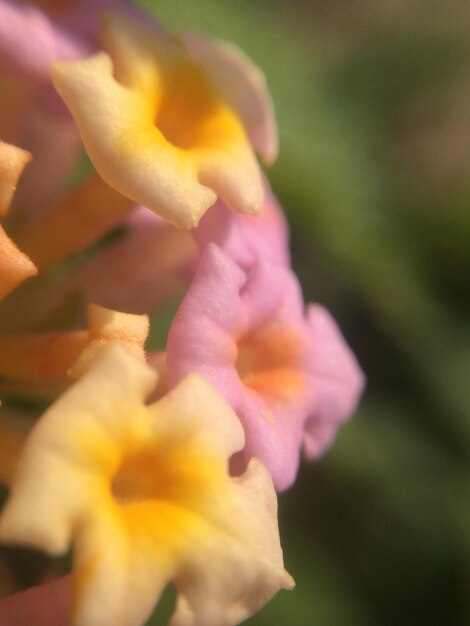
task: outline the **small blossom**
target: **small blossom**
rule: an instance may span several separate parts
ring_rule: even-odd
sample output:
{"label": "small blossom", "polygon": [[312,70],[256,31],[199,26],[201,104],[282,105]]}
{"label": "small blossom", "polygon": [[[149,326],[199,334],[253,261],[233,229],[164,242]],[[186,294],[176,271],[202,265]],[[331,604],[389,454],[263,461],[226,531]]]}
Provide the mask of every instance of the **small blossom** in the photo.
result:
{"label": "small blossom", "polygon": [[[207,248],[188,293],[176,315],[169,333],[167,348],[168,379],[170,388],[192,370],[204,376],[224,395],[242,421],[246,436],[244,462],[253,457],[260,458],[270,470],[276,489],[283,490],[290,486],[296,477],[306,420],[309,420],[309,440],[314,438],[315,424],[328,420],[331,437],[339,425],[352,411],[362,388],[363,378],[355,359],[337,330],[332,332],[332,323],[321,313],[318,328],[314,314],[312,329],[305,318],[302,298],[297,280],[287,268],[259,262],[248,275],[213,245]],[[309,441],[309,450],[313,449],[313,442]]]}
{"label": "small blossom", "polygon": [[268,474],[259,461],[251,463],[246,473],[234,479],[227,475],[227,459],[243,446],[243,430],[230,408],[205,380],[193,374],[166,396],[148,407],[142,403],[155,384],[156,373],[118,346],[111,346],[85,375],[49,409],[31,433],[18,467],[17,476],[0,522],[0,537],[5,541],[34,546],[55,555],[64,553],[72,541],[75,553],[74,595],[71,622],[74,626],[136,626],[144,623],[168,581],[174,581],[178,594],[172,626],[227,626],[238,623],[259,609],[280,587],[292,587],[292,580],[283,567],[276,520],[276,497]]}
{"label": "small blossom", "polygon": [[[100,175],[121,193],[146,206],[179,227],[190,228],[196,225],[202,215],[219,197],[234,211],[257,215],[261,207],[262,197],[261,176],[247,133],[253,135],[254,127],[247,113],[249,97],[257,107],[265,86],[259,84],[254,90],[249,79],[239,82],[237,88],[244,94],[238,100],[233,98],[233,88],[228,89],[222,75],[214,71],[214,63],[206,62],[211,52],[195,44],[186,47],[184,41],[169,36],[159,37],[129,20],[116,15],[108,15],[103,25],[102,42],[105,51],[83,61],[54,64],[52,73],[54,84],[75,117],[86,148]],[[267,141],[258,139],[256,143],[272,156],[272,139]],[[242,67],[255,71],[246,59],[240,59],[236,72],[240,73]]]}

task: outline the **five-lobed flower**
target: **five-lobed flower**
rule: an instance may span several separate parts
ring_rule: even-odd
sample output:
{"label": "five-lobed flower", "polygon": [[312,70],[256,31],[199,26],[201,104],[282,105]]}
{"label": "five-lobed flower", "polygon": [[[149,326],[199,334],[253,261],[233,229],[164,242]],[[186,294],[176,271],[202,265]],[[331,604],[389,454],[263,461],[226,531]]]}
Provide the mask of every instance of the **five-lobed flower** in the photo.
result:
{"label": "five-lobed flower", "polygon": [[292,272],[281,265],[259,261],[246,272],[212,243],[205,250],[192,284],[175,317],[169,332],[167,347],[168,380],[171,387],[193,370],[207,378],[226,398],[242,421],[246,435],[246,447],[239,459],[242,468],[251,457],[261,458],[270,471],[277,490],[281,491],[292,485],[297,474],[301,446],[305,440],[307,457],[314,458],[327,448],[339,426],[354,410],[364,382],[361,370],[332,318],[321,306],[311,306],[307,321],[299,284]]}
{"label": "five-lobed flower", "polygon": [[[103,20],[101,39],[104,51],[82,61],[54,63],[52,70],[53,83],[74,116],[89,155],[103,179],[122,194],[151,209],[178,227],[189,228],[196,226],[204,212],[220,197],[232,210],[250,214],[259,214],[263,193],[261,176],[251,143],[271,161],[276,153],[276,134],[269,97],[261,73],[245,58],[220,44],[204,45],[203,40],[165,35],[158,37],[147,29],[116,14],[107,14]],[[236,91],[230,83],[234,75],[238,77]],[[256,116],[250,115],[250,109],[258,112]]]}
{"label": "five-lobed flower", "polygon": [[260,462],[255,460],[241,477],[229,478],[228,459],[244,445],[243,428],[225,401],[203,378],[192,374],[160,401],[146,406],[144,400],[156,382],[155,372],[118,345],[112,345],[99,357],[87,373],[48,410],[31,433],[18,467],[17,477],[0,523],[0,537],[4,540],[43,549],[53,555],[64,554],[72,542],[75,550],[75,596],[72,623],[80,626],[101,625],[129,626],[143,623],[169,580],[177,586],[178,598],[172,625],[220,626],[239,623],[263,605],[279,588],[292,586],[292,580],[283,568],[276,519],[276,497],[269,475]]}

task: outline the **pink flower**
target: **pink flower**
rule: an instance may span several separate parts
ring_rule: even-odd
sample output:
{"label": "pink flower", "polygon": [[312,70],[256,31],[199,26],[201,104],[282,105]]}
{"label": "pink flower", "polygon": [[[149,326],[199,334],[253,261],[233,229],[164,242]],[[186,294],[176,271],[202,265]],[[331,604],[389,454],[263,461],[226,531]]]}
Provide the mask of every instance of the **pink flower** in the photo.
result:
{"label": "pink flower", "polygon": [[242,422],[246,436],[246,444],[242,456],[235,461],[236,471],[241,470],[250,458],[257,457],[268,467],[277,490],[284,490],[293,483],[298,469],[300,450],[305,438],[307,457],[312,458],[322,452],[331,441],[340,423],[348,417],[354,408],[363,385],[363,376],[355,359],[328,313],[320,307],[312,306],[307,321],[299,285],[293,274],[286,268],[262,262],[255,265],[250,273],[245,272],[214,245],[209,245],[204,254],[193,282],[171,326],[167,346],[168,381],[171,388],[190,372],[198,372],[211,382],[229,402]]}

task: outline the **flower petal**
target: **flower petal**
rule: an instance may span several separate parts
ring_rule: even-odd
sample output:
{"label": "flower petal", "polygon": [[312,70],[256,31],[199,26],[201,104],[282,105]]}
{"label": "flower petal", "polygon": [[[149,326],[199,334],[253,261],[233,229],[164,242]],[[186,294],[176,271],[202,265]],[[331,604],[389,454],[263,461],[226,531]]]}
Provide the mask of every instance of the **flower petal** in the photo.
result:
{"label": "flower petal", "polygon": [[227,42],[211,39],[192,33],[183,33],[181,37],[191,57],[206,67],[211,77],[232,107],[239,115],[244,124],[251,144],[262,156],[268,165],[274,161],[277,155],[278,147],[277,128],[275,120],[272,101],[266,83],[264,75],[241,50],[234,45]]}
{"label": "flower petal", "polygon": [[63,290],[70,291],[76,289],[85,295],[87,299],[111,308],[133,313],[147,313],[155,311],[185,287],[187,268],[191,266],[197,250],[196,246],[190,234],[174,227],[164,221],[144,207],[137,207],[122,226],[125,230],[121,238],[101,250],[83,266],[65,278],[58,287]]}
{"label": "flower petal", "polygon": [[304,452],[307,459],[314,459],[321,455],[330,446],[339,427],[354,411],[365,384],[365,378],[353,353],[346,343],[335,321],[327,310],[319,305],[310,305],[308,309],[308,321],[310,329],[310,350],[309,367],[312,377],[312,401],[309,417],[305,425],[304,444]]}
{"label": "flower petal", "polygon": [[220,520],[219,534],[210,541],[198,546],[178,573],[175,582],[178,592],[176,610],[170,622],[170,626],[227,626],[237,624],[251,616],[269,601],[279,588],[292,589],[294,581],[284,569],[276,522],[277,503],[269,474],[266,469],[259,461],[254,459],[250,463],[244,475],[235,480],[228,509],[224,510]]}
{"label": "flower petal", "polygon": [[202,251],[210,243],[215,243],[229,257],[244,269],[248,270],[259,261],[264,261],[284,265],[289,265],[288,230],[287,222],[282,210],[272,192],[267,181],[264,183],[264,198],[260,215],[256,217],[242,214],[234,214],[219,200],[203,217],[198,227],[192,231]]}
{"label": "flower petal", "polygon": [[60,27],[60,22],[52,18],[39,8],[33,5],[20,3],[8,0],[3,0],[0,4],[0,70],[6,73],[16,73],[26,78],[46,80],[48,75],[48,68],[51,62],[56,59],[75,58],[89,51],[91,46],[87,40],[79,37],[75,34]]}
{"label": "flower petal", "polygon": [[13,0],[0,0],[0,71],[27,79],[48,82],[50,64],[56,60],[77,59],[97,49],[99,15],[105,11],[118,10],[158,33],[162,31],[158,24],[152,21],[150,17],[126,0],[80,0],[64,3],[69,6],[60,6],[58,11],[48,11],[35,6],[33,2],[24,3]]}

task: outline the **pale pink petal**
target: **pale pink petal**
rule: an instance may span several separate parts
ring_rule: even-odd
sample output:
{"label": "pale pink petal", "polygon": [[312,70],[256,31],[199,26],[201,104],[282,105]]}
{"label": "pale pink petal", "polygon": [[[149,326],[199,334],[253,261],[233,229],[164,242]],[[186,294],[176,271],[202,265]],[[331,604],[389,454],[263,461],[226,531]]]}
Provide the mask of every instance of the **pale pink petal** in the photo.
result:
{"label": "pale pink petal", "polygon": [[[301,303],[292,301],[300,298],[298,283],[287,270],[274,266],[258,265],[249,277],[214,245],[210,245],[206,250],[188,293],[177,313],[170,329],[167,346],[168,379],[170,388],[191,371],[196,371],[208,379],[227,399],[243,423],[246,435],[245,461],[254,456],[260,458],[270,471],[277,489],[284,489],[294,481],[299,459],[299,451],[308,398],[307,389],[301,375],[297,376],[289,363],[284,367],[266,375],[266,381],[257,382],[266,386],[267,395],[247,381],[237,369],[240,350],[243,344],[264,325],[275,323],[301,360],[301,336],[305,335],[305,323],[300,315]],[[278,393],[270,391],[279,376],[282,381],[286,367],[292,378],[292,388]],[[284,311],[290,307],[292,311],[287,315]]]}
{"label": "pale pink petal", "polygon": [[78,157],[81,147],[80,137],[71,117],[67,114],[56,115],[34,100],[31,104],[31,108],[23,118],[21,130],[17,138],[18,143],[29,150],[33,156],[31,163],[26,170],[15,196],[14,207],[16,221],[25,226],[29,223],[30,219],[35,218],[56,199]]}
{"label": "pale pink petal", "polygon": [[191,371],[201,373],[223,394],[238,415],[245,429],[246,441],[244,451],[232,460],[232,470],[237,473],[242,472],[251,457],[261,458],[270,472],[277,490],[287,489],[295,480],[303,441],[308,455],[312,457],[331,440],[338,427],[353,411],[363,385],[363,377],[353,356],[328,313],[320,307],[311,307],[306,318],[300,285],[292,272],[283,266],[259,262],[245,272],[215,245],[211,243],[205,250],[190,288],[177,313],[170,329],[167,345],[168,381],[170,388]]}
{"label": "pale pink petal", "polygon": [[290,259],[288,244],[288,225],[282,210],[272,192],[267,181],[265,181],[264,190],[264,199],[260,215],[256,217],[242,214],[235,214],[226,207],[220,200],[208,210],[201,220],[199,225],[193,232],[202,250],[208,243],[215,243],[222,249],[225,254],[245,269],[249,269],[260,260],[288,266]]}
{"label": "pale pink petal", "polygon": [[237,339],[241,336],[246,325],[246,318],[239,294],[246,280],[244,272],[212,245],[208,247],[201,261],[191,287],[176,314],[169,332],[167,346],[167,357],[168,379],[171,388],[192,371],[196,371],[206,378],[220,391],[233,407],[238,403],[238,399],[243,390],[234,366],[237,356]]}
{"label": "pale pink petal", "polygon": [[124,225],[125,232],[117,241],[113,242],[64,280],[62,288],[79,290],[86,299],[99,303],[107,307],[133,313],[148,313],[156,310],[187,285],[187,268],[191,265],[196,254],[196,247],[190,234],[174,227],[143,207],[137,207]]}
{"label": "pale pink petal", "polygon": [[58,60],[69,60],[83,57],[98,49],[99,16],[105,11],[119,11],[130,16],[158,34],[164,30],[146,14],[126,0],[75,0],[49,13],[34,5],[13,0],[0,0],[0,72],[49,83],[49,69],[52,62]]}
{"label": "pale pink petal", "polygon": [[47,81],[50,62],[59,59],[67,59],[76,58],[88,53],[93,47],[88,35],[69,29],[62,20],[51,16],[32,4],[25,4],[11,0],[0,0],[0,71],[10,74],[15,74],[25,78]]}
{"label": "pale pink petal", "polygon": [[310,350],[308,366],[312,379],[312,398],[309,416],[305,426],[304,445],[305,456],[310,459],[317,458],[330,446],[339,427],[354,411],[365,383],[365,378],[351,350],[345,341],[335,321],[326,309],[319,305],[310,305],[308,309],[308,321],[310,332]]}

